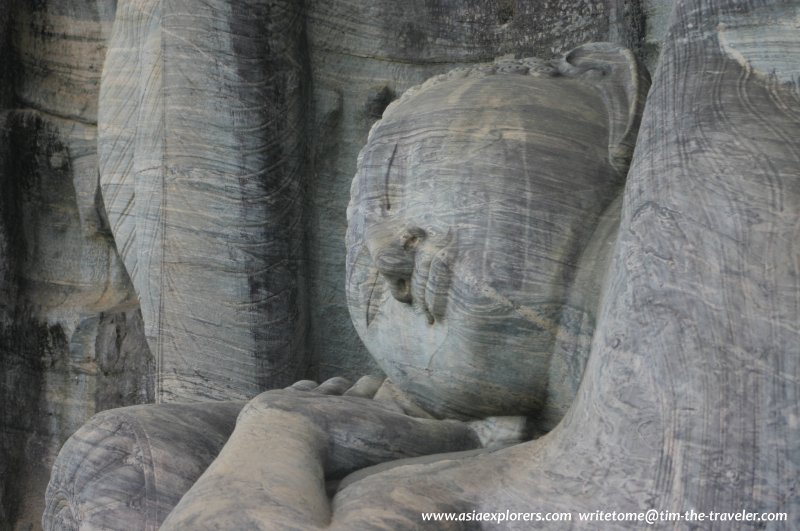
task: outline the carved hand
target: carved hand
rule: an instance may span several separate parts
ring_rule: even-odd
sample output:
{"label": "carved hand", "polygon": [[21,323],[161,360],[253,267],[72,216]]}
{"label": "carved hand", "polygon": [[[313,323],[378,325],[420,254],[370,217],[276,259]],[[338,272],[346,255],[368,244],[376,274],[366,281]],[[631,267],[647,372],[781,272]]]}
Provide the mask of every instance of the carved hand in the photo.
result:
{"label": "carved hand", "polygon": [[282,529],[284,525],[326,526],[330,518],[330,505],[325,489],[325,479],[340,477],[355,470],[395,459],[480,448],[481,440],[473,424],[451,420],[420,419],[403,414],[376,400],[348,395],[348,382],[335,378],[315,387],[309,382],[299,382],[288,389],[268,391],[253,399],[240,413],[234,433],[215,461],[184,497],[165,522],[162,529],[210,529],[215,528]]}

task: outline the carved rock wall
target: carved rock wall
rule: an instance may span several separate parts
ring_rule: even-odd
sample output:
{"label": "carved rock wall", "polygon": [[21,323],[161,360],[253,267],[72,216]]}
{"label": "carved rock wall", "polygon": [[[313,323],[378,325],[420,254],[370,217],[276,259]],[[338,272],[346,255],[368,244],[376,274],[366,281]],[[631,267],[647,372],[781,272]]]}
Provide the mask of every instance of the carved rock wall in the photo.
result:
{"label": "carved rock wall", "polygon": [[247,398],[266,388],[286,385],[300,378],[306,369],[301,216],[303,146],[304,62],[301,46],[303,20],[298,2],[203,2],[131,0],[119,2],[100,89],[99,143],[101,188],[112,231],[141,303],[148,342],[158,364],[157,393],[159,401]]}
{"label": "carved rock wall", "polygon": [[114,15],[113,2],[5,2],[1,11],[3,53],[0,124],[0,366],[0,510],[0,527],[38,528],[50,466],[63,441],[97,410],[152,401],[154,368],[144,340],[141,317],[128,276],[116,252],[97,191],[96,120],[97,94],[107,35]]}
{"label": "carved rock wall", "polygon": [[[800,499],[796,494],[800,449],[798,398],[800,391],[800,287],[797,262],[800,166],[800,62],[798,58],[798,3],[777,1],[687,0],[676,5],[648,100],[625,193],[622,219],[603,310],[579,396],[564,421],[544,438],[477,459],[398,468],[363,479],[338,494],[333,507],[350,529],[382,522],[396,529],[418,526],[420,511],[529,510],[532,504],[554,511],[595,511],[597,507],[613,507],[618,511],[742,511],[780,511],[788,514],[788,529],[800,525]],[[409,500],[386,517],[362,509],[391,500]],[[752,524],[732,523],[738,529]]]}
{"label": "carved rock wall", "polygon": [[[351,325],[344,294],[345,211],[357,155],[372,124],[396,95],[429,77],[466,63],[490,60],[504,54],[551,56],[586,41],[609,39],[636,47],[659,29],[644,25],[642,13],[668,0],[574,0],[540,3],[509,0],[412,2],[307,0],[300,2],[204,2],[204,12],[189,2],[130,0],[0,0],[0,378],[0,525],[37,526],[49,467],[62,441],[97,410],[156,400],[156,374],[161,374],[158,396],[164,400],[247,396],[260,389],[296,379],[311,359],[310,375],[321,378],[378,372]],[[134,17],[160,7],[157,22]],[[256,177],[265,166],[275,178],[265,184]],[[221,344],[227,355],[223,362],[213,354]],[[104,191],[98,194],[98,175],[102,167]],[[109,39],[117,50],[106,59]],[[187,119],[190,110],[202,113],[194,121]]]}

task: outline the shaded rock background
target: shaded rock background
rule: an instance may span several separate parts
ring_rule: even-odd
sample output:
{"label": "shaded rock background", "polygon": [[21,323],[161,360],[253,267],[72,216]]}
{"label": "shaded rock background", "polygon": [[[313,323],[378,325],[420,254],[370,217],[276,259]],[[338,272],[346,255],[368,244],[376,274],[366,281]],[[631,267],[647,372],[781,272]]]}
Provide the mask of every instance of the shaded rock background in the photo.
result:
{"label": "shaded rock background", "polygon": [[148,344],[157,362],[157,401],[170,402],[248,398],[264,389],[288,385],[304,376],[306,364],[302,215],[305,70],[302,14],[298,2],[226,1],[207,2],[132,0],[119,3],[100,85],[98,135],[100,185],[112,233],[140,301]]}
{"label": "shaded rock background", "polygon": [[[164,373],[148,343],[139,300],[150,313],[159,308],[149,293],[143,293],[129,260],[118,255],[99,182],[97,121],[101,79],[116,72],[102,72],[115,19],[122,8],[147,2],[104,0],[0,0],[0,449],[0,529],[38,529],[50,466],[62,442],[97,410],[173,398],[156,392]],[[280,239],[284,246],[238,271],[240,286],[277,278],[257,264],[281,263],[280,252],[295,261],[296,269],[281,264],[281,281],[291,282],[292,313],[276,340],[285,346],[274,350],[262,339],[269,312],[280,311],[277,304],[249,316],[240,332],[220,343],[218,358],[210,357],[203,363],[223,366],[208,383],[214,398],[241,398],[282,381],[256,376],[246,384],[228,385],[234,376],[224,369],[232,345],[242,345],[246,359],[259,360],[272,372],[286,366],[285,380],[302,372],[317,380],[339,375],[352,378],[379,371],[358,339],[347,311],[344,290],[345,211],[357,155],[371,126],[391,100],[411,86],[454,67],[507,54],[549,57],[590,40],[610,40],[631,46],[653,68],[671,0],[573,0],[538,2],[515,0],[417,0],[401,3],[385,0],[308,0],[293,16],[301,18],[293,59],[297,64],[300,113],[295,116],[306,135],[295,141],[304,149],[291,185],[299,204],[290,218],[274,218],[273,225],[291,219],[294,224]],[[169,75],[182,67],[197,74],[230,60],[211,39],[203,40],[194,22],[180,23],[189,8],[176,1],[160,3],[173,17],[153,24],[185,32],[156,44]],[[189,90],[184,94],[172,93],[176,119],[190,110],[234,103],[241,93],[215,94]],[[188,253],[211,264],[226,248],[192,240],[178,232],[169,237],[189,244]],[[189,271],[176,273],[175,288],[181,291],[228,276],[225,272],[197,278]],[[229,20],[239,20],[264,2],[206,2],[216,7],[234,6]],[[242,64],[238,79],[264,72],[269,49],[262,40],[252,73]],[[173,351],[187,356],[184,369],[194,367],[193,343],[175,335]],[[175,321],[199,316],[199,299],[173,308]],[[138,98],[116,101],[120,110],[147,112]],[[255,224],[268,221],[271,210],[262,205],[249,214]],[[184,166],[203,154],[204,141],[185,151]],[[225,143],[226,150],[247,149],[248,137]],[[264,190],[257,186],[245,190],[251,199]],[[145,149],[136,163],[144,164],[153,153]],[[263,170],[264,160],[254,160],[252,171]],[[204,77],[188,75],[184,88]],[[201,39],[184,47],[179,38]],[[173,256],[178,262],[188,256],[176,251]],[[167,126],[164,138],[176,140]],[[216,88],[230,89],[222,80]]]}
{"label": "shaded rock background", "polygon": [[63,441],[97,410],[153,401],[153,362],[143,338],[141,317],[134,293],[107,226],[97,188],[96,125],[97,93],[107,37],[113,19],[115,1],[103,2],[6,2],[2,9],[4,42],[2,98],[4,110],[0,116],[0,313],[0,517],[1,527],[38,528],[43,504],[42,489],[48,480],[50,467]]}

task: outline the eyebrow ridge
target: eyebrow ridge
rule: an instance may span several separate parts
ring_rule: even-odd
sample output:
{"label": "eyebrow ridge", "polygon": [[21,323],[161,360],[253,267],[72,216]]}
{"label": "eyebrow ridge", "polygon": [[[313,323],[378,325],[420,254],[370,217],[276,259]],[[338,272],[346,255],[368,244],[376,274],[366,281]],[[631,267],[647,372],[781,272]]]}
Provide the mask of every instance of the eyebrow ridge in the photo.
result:
{"label": "eyebrow ridge", "polygon": [[389,177],[390,173],[395,157],[399,144],[395,143],[392,153],[388,162],[388,166],[385,174],[384,183],[385,210],[391,210],[391,203],[389,193]]}

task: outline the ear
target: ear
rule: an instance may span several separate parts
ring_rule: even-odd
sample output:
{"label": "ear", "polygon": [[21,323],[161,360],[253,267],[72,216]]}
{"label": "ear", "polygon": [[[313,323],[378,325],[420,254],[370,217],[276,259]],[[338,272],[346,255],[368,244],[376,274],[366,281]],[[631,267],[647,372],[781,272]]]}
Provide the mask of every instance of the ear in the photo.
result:
{"label": "ear", "polygon": [[650,82],[649,76],[646,70],[637,60],[631,51],[621,46],[605,42],[583,44],[567,53],[554,63],[559,75],[578,78],[599,89],[605,102],[609,115],[609,160],[615,168],[625,173],[631,160]]}

